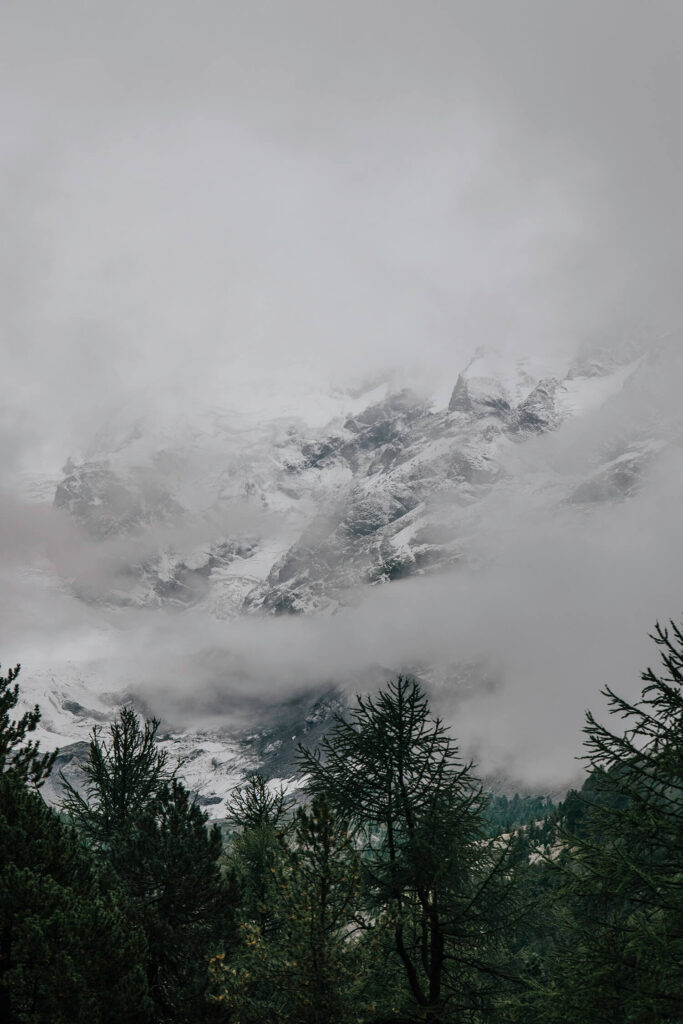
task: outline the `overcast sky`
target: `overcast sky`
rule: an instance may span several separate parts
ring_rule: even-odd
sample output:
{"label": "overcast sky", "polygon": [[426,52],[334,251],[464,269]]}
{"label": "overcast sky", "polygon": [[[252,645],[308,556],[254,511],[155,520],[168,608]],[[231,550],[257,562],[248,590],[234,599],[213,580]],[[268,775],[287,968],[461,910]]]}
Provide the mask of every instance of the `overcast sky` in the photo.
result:
{"label": "overcast sky", "polygon": [[[7,490],[19,472],[54,474],[111,414],[147,410],[173,417],[175,409],[213,401],[242,412],[267,407],[275,414],[283,392],[345,384],[389,370],[433,380],[453,379],[477,346],[490,344],[514,354],[568,356],[580,346],[623,336],[650,337],[682,328],[682,5],[679,0],[451,0],[316,0],[49,2],[5,0],[0,17],[1,351],[3,378],[1,473]],[[31,520],[14,495],[5,496],[3,545],[15,560],[48,530],[42,509]],[[646,594],[675,593],[666,569],[666,547],[651,538],[637,557]],[[341,652],[344,633],[311,635],[300,625],[292,650],[318,643]],[[528,558],[538,572],[561,542],[551,531]],[[624,551],[638,545],[642,523],[632,515],[619,521]],[[60,630],[61,605],[50,610],[54,632],[70,650],[83,634]],[[486,585],[501,605],[519,565]],[[666,535],[669,512],[656,502],[639,507],[642,515],[661,514]],[[444,601],[437,584],[427,609]],[[659,578],[647,573],[648,558],[660,567]],[[367,659],[383,657],[368,641]],[[576,557],[568,537],[565,565]]]}
{"label": "overcast sky", "polygon": [[1,16],[2,334],[5,393],[3,416],[26,461],[58,459],[112,406],[166,404],[213,391],[246,404],[268,377],[284,384],[306,372],[340,380],[391,364],[453,372],[477,344],[494,342],[515,351],[562,351],[604,330],[679,325],[681,250],[681,44],[683,9],[676,0],[575,2],[401,2],[168,2],[4,2]]}

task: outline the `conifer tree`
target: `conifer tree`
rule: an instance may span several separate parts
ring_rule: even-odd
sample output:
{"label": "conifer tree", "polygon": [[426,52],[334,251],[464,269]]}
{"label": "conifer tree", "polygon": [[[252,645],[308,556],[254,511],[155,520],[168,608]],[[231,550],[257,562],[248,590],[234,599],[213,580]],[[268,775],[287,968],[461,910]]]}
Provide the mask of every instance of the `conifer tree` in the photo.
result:
{"label": "conifer tree", "polygon": [[462,1019],[488,1004],[490,980],[498,971],[498,951],[506,927],[509,863],[507,844],[487,838],[482,789],[440,720],[431,718],[427,699],[417,681],[398,677],[373,698],[359,697],[348,721],[338,716],[335,726],[314,753],[301,748],[301,768],[307,773],[312,794],[325,796],[331,806],[357,830],[369,916],[391,930],[394,954],[403,968],[410,997],[406,1005],[432,1022]]}
{"label": "conifer tree", "polygon": [[254,772],[243,785],[233,789],[227,809],[227,822],[232,832],[226,855],[226,866],[238,897],[236,910],[237,940],[229,960],[220,954],[212,959],[211,990],[214,1003],[243,1024],[280,1024],[293,997],[284,980],[291,957],[282,942],[285,913],[282,896],[286,862],[288,857],[287,836],[291,830],[290,812],[293,802],[282,789],[269,786],[264,776]]}
{"label": "conifer tree", "polygon": [[219,862],[222,846],[218,827],[207,828],[207,818],[169,768],[166,754],[156,746],[157,721],[142,724],[133,710],[125,707],[110,728],[108,742],[97,729],[93,733],[88,758],[82,767],[87,781],[82,794],[67,782],[64,808],[103,866],[109,869],[125,894],[130,918],[142,929],[147,944],[145,966],[155,1021],[171,1024],[194,1024],[206,1014],[209,958],[229,939],[232,896],[222,879]]}
{"label": "conifer tree", "polygon": [[42,755],[36,742],[25,740],[41,720],[38,706],[15,722],[8,713],[19,701],[18,666],[0,681],[0,1021],[14,1024],[144,1024],[149,1019],[149,1003],[144,969],[144,936],[126,919],[117,890],[107,885],[78,836],[43,801],[38,789],[51,769],[55,754]]}
{"label": "conifer tree", "polygon": [[219,863],[222,852],[221,836],[216,826],[209,828],[206,815],[179,781],[164,783],[153,804],[141,812],[134,826],[115,852],[113,864],[129,898],[135,920],[139,921],[147,940],[147,975],[157,1020],[193,1024],[206,1013],[209,957],[231,943],[232,918],[234,895],[222,877]]}
{"label": "conifer tree", "polygon": [[150,1006],[144,969],[145,941],[141,931],[126,917],[124,904],[115,888],[108,886],[75,834],[42,799],[9,772],[0,777],[0,1019],[8,1024],[145,1024],[149,1019]]}
{"label": "conifer tree", "polygon": [[140,724],[138,716],[132,708],[124,706],[110,727],[108,742],[99,727],[93,728],[87,759],[80,765],[85,781],[82,791],[62,776],[64,791],[63,808],[95,851],[104,855],[116,849],[117,844],[130,835],[140,815],[154,806],[165,784],[175,775],[169,768],[167,754],[157,746],[156,739],[159,722],[153,719]]}
{"label": "conifer tree", "polygon": [[309,806],[298,808],[295,819],[291,858],[285,882],[283,898],[286,914],[285,940],[296,965],[290,984],[296,1003],[296,1020],[303,1024],[342,1024],[352,1016],[352,1011],[361,1002],[363,969],[356,917],[360,911],[360,863],[346,822],[335,815],[326,797],[321,795],[314,798]]}
{"label": "conifer tree", "polygon": [[17,720],[10,719],[10,713],[19,703],[19,685],[16,681],[20,673],[21,666],[17,664],[14,668],[10,668],[6,676],[0,676],[0,772],[10,771],[25,782],[36,787],[40,786],[50,774],[57,752],[42,754],[39,750],[39,743],[33,739],[26,740],[27,734],[34,732],[42,715],[37,704]]}
{"label": "conifer tree", "polygon": [[269,935],[278,929],[280,922],[278,912],[279,900],[278,877],[283,859],[287,853],[287,836],[291,829],[290,812],[294,803],[281,786],[277,789],[269,786],[264,776],[254,772],[242,786],[237,787],[232,791],[227,811],[227,822],[234,831],[230,846],[229,861],[240,895],[240,915],[242,922],[254,925],[262,936]]}
{"label": "conifer tree", "polygon": [[583,1022],[588,1011],[595,1022],[639,1024],[678,1024],[683,1018],[683,630],[672,622],[666,628],[657,624],[653,638],[660,652],[662,667],[658,673],[649,667],[642,675],[645,686],[638,702],[627,701],[608,687],[604,690],[610,712],[625,724],[615,732],[588,713],[586,729],[587,760],[591,773],[577,806],[573,803],[573,829],[565,833],[569,879],[565,892],[570,917],[564,954],[556,959],[555,984],[565,1008],[564,1021]]}
{"label": "conifer tree", "polygon": [[301,806],[291,816],[291,801],[282,790],[269,787],[263,776],[255,775],[233,794],[228,820],[239,830],[233,837],[228,857],[240,882],[241,943],[230,960],[214,963],[214,995],[225,1000],[231,1013],[244,1024],[342,1024],[359,1019],[358,1010],[363,998],[363,963],[353,919],[359,910],[359,859],[345,822],[335,817],[324,797],[316,798],[309,807]]}

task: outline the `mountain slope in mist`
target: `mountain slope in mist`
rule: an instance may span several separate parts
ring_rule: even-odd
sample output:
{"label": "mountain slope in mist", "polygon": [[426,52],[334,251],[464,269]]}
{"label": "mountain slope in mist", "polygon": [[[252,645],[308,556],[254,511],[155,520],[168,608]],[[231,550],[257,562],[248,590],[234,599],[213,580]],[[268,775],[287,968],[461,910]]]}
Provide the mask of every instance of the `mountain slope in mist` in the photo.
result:
{"label": "mountain slope in mist", "polygon": [[[287,420],[266,425],[247,437],[219,414],[189,435],[157,439],[137,423],[124,438],[102,435],[86,458],[68,461],[54,497],[54,508],[66,510],[99,546],[99,556],[71,580],[74,594],[83,600],[142,607],[202,605],[217,618],[257,611],[292,613],[335,609],[356,588],[441,570],[468,558],[467,535],[476,527],[477,507],[499,487],[504,490],[516,484],[509,456],[516,447],[605,401],[637,373],[638,361],[621,366],[574,366],[565,377],[538,377],[524,361],[509,365],[481,353],[459,374],[446,408],[435,408],[432,400],[406,389],[392,392],[383,385],[354,401],[358,411],[334,418],[322,431],[309,432],[304,423]],[[625,496],[634,486],[652,438],[625,446],[595,467],[582,467],[567,483],[567,499],[586,503]]]}
{"label": "mountain slope in mist", "polygon": [[[143,712],[161,716],[167,745],[186,760],[185,774],[218,816],[226,794],[245,771],[263,765],[271,775],[291,775],[295,745],[313,721],[325,721],[343,702],[343,689],[368,687],[395,671],[417,671],[430,680],[445,704],[505,685],[505,656],[492,668],[483,652],[452,653],[439,637],[430,645],[417,626],[413,644],[403,627],[400,645],[373,640],[387,612],[363,596],[413,586],[411,580],[435,580],[426,611],[433,622],[471,578],[482,593],[480,616],[485,614],[498,563],[552,521],[589,533],[608,511],[647,493],[668,458],[680,463],[683,419],[662,381],[675,381],[681,358],[678,339],[664,339],[645,354],[626,350],[600,353],[565,366],[549,366],[478,351],[436,398],[375,382],[371,389],[331,396],[328,423],[312,429],[303,418],[264,419],[247,427],[224,410],[198,412],[167,427],[142,421],[108,424],[82,455],[70,457],[54,489],[53,513],[65,531],[53,568],[42,566],[41,586],[57,595],[65,618],[87,620],[93,634],[81,656],[51,659],[51,666],[28,677],[25,698],[44,707],[43,740],[48,745],[82,742],[93,724],[105,722],[120,701],[133,699]],[[368,635],[345,644],[334,632],[350,628],[343,610],[367,620]],[[268,626],[273,619],[309,622],[297,635]],[[33,480],[34,494],[45,494],[47,481]],[[112,664],[124,651],[127,661],[112,674]]]}

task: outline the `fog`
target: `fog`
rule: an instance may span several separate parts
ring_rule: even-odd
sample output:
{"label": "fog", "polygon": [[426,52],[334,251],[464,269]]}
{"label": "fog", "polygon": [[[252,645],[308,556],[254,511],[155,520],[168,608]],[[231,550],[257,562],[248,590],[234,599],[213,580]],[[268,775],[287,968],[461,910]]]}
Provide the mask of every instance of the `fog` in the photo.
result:
{"label": "fog", "polygon": [[[253,689],[265,697],[329,680],[353,688],[399,667],[487,663],[495,683],[485,695],[466,699],[444,680],[434,697],[485,765],[536,781],[567,778],[578,750],[582,717],[605,681],[637,693],[639,670],[652,658],[646,634],[656,618],[680,613],[680,445],[664,452],[638,497],[590,517],[524,502],[513,508],[486,508],[476,536],[485,569],[374,589],[331,618],[218,623],[195,614],[133,613],[108,614],[73,600],[49,573],[108,580],[129,548],[99,547],[50,507],[50,487],[68,455],[86,451],[97,431],[114,417],[171,423],[217,405],[248,424],[295,408],[303,419],[316,417],[316,394],[387,375],[429,387],[454,378],[481,344],[516,355],[570,360],[576,351],[629,342],[640,352],[681,330],[681,6],[678,2],[422,2],[160,3],[8,3],[0,17],[0,169],[3,242],[0,257],[3,395],[0,411],[2,658],[32,665],[77,663],[115,689],[131,684],[187,722],[229,714],[229,696]],[[676,361],[651,376],[648,388],[518,453],[528,473],[571,474],[624,432],[646,431],[653,412],[677,422],[682,365]],[[184,697],[191,676],[195,706]]]}

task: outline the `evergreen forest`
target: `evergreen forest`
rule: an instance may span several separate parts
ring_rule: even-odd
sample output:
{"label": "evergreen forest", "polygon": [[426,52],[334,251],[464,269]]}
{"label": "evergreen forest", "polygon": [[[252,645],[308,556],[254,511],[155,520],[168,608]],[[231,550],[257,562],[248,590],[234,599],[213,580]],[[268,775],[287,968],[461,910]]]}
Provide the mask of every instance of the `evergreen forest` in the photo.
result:
{"label": "evergreen forest", "polygon": [[683,629],[673,622],[654,628],[655,666],[642,673],[642,695],[633,703],[607,687],[585,720],[584,784],[556,805],[543,797],[493,796],[486,792],[446,724],[433,715],[426,692],[417,680],[400,676],[337,717],[318,749],[298,748],[303,792],[293,797],[255,773],[233,792],[227,821],[212,825],[156,741],[158,725],[124,706],[111,726],[93,732],[79,788],[64,781],[63,804],[54,810],[41,797],[41,785],[53,770],[54,754],[44,754],[33,737],[41,710],[17,715],[19,665],[0,679],[0,1021],[12,1024],[471,1024],[683,1024]]}

